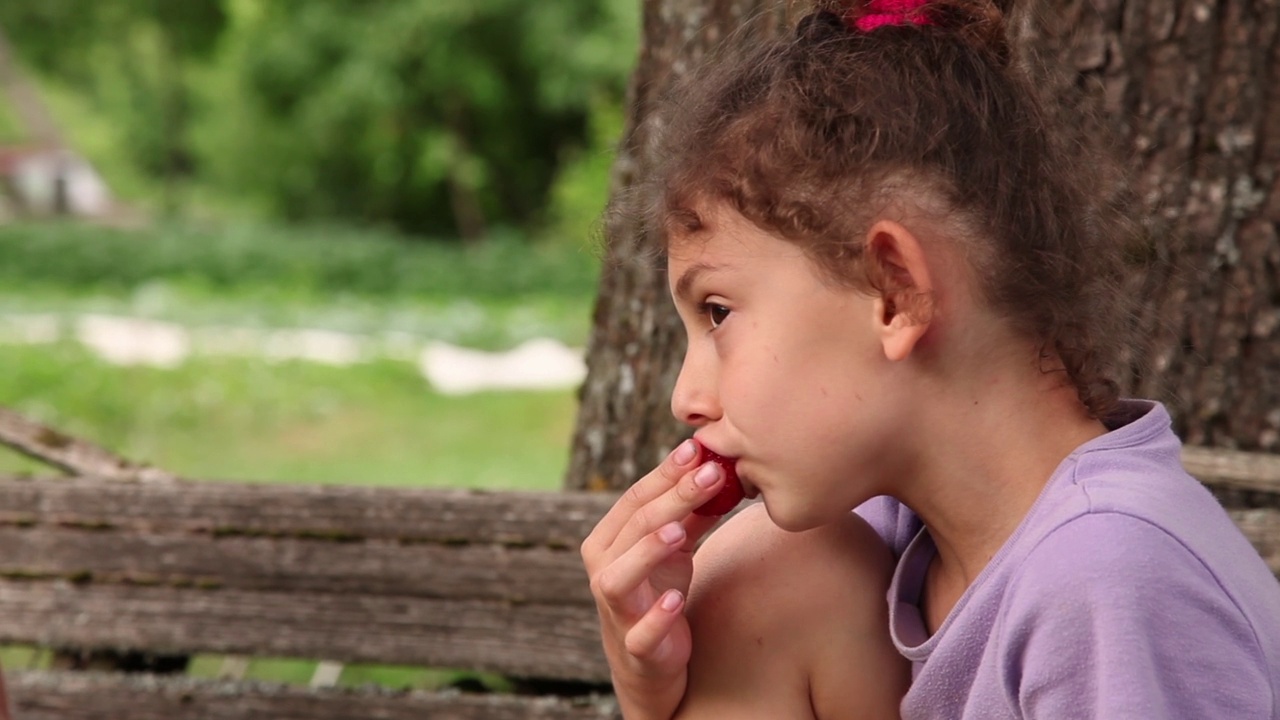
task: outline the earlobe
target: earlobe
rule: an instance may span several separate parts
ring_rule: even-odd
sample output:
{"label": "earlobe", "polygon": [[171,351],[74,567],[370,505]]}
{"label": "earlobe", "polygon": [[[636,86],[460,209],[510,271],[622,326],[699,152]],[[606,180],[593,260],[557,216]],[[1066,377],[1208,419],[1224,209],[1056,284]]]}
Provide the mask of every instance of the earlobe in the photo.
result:
{"label": "earlobe", "polygon": [[869,278],[880,293],[873,305],[875,314],[873,318],[886,358],[896,362],[907,358],[927,332],[933,319],[933,285],[923,246],[917,237],[899,223],[880,219],[868,231],[864,256]]}
{"label": "earlobe", "polygon": [[888,360],[896,362],[907,359],[928,330],[929,324],[927,320],[922,322],[913,320],[910,316],[903,313],[898,313],[886,324],[881,325],[881,341],[885,356]]}

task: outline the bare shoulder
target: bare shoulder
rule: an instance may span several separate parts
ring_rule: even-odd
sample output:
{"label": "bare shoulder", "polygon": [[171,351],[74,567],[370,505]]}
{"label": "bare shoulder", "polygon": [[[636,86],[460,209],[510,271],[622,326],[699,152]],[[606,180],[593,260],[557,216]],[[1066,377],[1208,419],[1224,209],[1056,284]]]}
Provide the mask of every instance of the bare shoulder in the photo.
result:
{"label": "bare shoulder", "polygon": [[695,569],[688,610],[693,636],[688,695],[680,717],[812,717],[868,718],[897,717],[897,706],[909,679],[908,667],[889,642],[886,595],[893,559],[874,530],[852,512],[845,521],[797,534],[775,527],[760,504],[745,508],[708,537],[695,556]]}

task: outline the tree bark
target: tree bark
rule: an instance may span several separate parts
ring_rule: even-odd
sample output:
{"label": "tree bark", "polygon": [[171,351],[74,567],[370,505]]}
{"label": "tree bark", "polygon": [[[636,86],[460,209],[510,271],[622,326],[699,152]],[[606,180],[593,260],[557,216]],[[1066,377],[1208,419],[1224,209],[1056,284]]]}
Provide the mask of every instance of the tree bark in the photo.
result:
{"label": "tree bark", "polygon": [[[1153,225],[1152,270],[1132,279],[1132,290],[1142,300],[1130,392],[1167,402],[1181,436],[1190,443],[1247,449],[1280,450],[1280,241],[1280,190],[1276,169],[1280,164],[1280,16],[1276,0],[1035,0],[1010,21],[1014,42],[1082,132],[1106,132],[1116,139],[1118,151],[1133,158],[1134,186]],[[636,255],[639,228],[622,214],[607,225],[607,250],[588,353],[588,367],[566,485],[570,489],[622,489],[656,464],[688,432],[670,416],[669,399],[684,350],[682,331],[667,296],[665,273]],[[805,8],[779,0],[644,0],[644,46],[633,80],[629,124],[614,170],[614,194],[618,198],[653,166],[645,152],[654,100],[721,38],[728,36],[747,18],[757,19],[751,38],[776,33]]]}
{"label": "tree bark", "polygon": [[1048,0],[1046,18],[1020,27],[1022,43],[1072,71],[1056,94],[1069,100],[1067,109],[1091,111],[1131,158],[1136,188],[1156,231],[1153,250],[1165,261],[1133,284],[1143,304],[1140,320],[1147,343],[1141,348],[1150,371],[1134,375],[1131,390],[1168,403],[1180,435],[1190,444],[1270,451],[1280,450],[1280,247],[1277,237],[1280,211],[1280,5],[1274,0],[1222,0],[1213,4],[1189,0],[1100,1]]}

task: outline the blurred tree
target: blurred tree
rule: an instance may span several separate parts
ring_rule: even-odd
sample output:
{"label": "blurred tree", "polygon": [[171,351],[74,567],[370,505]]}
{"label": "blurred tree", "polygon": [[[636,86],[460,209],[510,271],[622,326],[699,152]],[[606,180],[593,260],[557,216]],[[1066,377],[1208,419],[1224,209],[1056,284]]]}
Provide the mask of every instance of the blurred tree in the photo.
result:
{"label": "blurred tree", "polygon": [[[1018,47],[1048,62],[1033,62],[1049,96],[1056,97],[1082,133],[1108,132],[1133,161],[1134,188],[1153,224],[1150,272],[1132,278],[1133,292],[1143,300],[1139,324],[1145,339],[1129,389],[1167,402],[1181,436],[1190,443],[1275,451],[1280,448],[1280,181],[1280,17],[1268,2],[1229,0],[1184,11],[1166,0],[1119,1],[1037,0],[1010,22]],[[589,366],[566,484],[567,488],[624,488],[653,466],[687,431],[670,416],[669,401],[685,343],[660,269],[635,257],[639,228],[622,220],[608,229],[609,243],[588,353]],[[709,44],[732,33],[746,17],[774,18],[787,3],[782,0],[645,0],[645,32],[626,137],[615,168],[615,191],[632,186],[653,164],[644,152],[653,100],[704,53]]]}
{"label": "blurred tree", "polygon": [[237,94],[245,100],[218,145],[232,149],[221,169],[228,181],[270,197],[273,208],[289,218],[330,217],[389,223],[406,230],[480,237],[490,223],[524,224],[539,220],[558,165],[567,149],[585,144],[593,98],[605,97],[620,106],[636,40],[633,0],[602,0],[568,3],[531,3],[514,0],[411,0],[371,3],[340,0],[238,0],[232,4]]}
{"label": "blurred tree", "polygon": [[229,196],[281,217],[368,222],[429,234],[479,236],[491,225],[528,225],[546,220],[549,190],[563,162],[591,143],[591,117],[620,109],[638,35],[636,0],[586,0],[568,3],[531,3],[514,0],[208,0],[95,0],[10,0],[0,3],[0,25],[9,30],[19,57],[43,77],[88,96],[87,106],[109,118],[132,163],[169,189],[188,179],[221,199]]}
{"label": "blurred tree", "polygon": [[[42,0],[0,3],[0,24],[8,29],[20,56],[40,71],[58,77],[91,96],[119,117],[130,156],[146,173],[163,181],[166,189],[194,173],[194,161],[188,139],[190,92],[185,70],[194,61],[209,57],[227,23],[220,0],[184,0],[181,4],[159,0],[101,0],[90,4],[68,0]],[[172,210],[177,206],[177,193],[165,192],[165,206]]]}

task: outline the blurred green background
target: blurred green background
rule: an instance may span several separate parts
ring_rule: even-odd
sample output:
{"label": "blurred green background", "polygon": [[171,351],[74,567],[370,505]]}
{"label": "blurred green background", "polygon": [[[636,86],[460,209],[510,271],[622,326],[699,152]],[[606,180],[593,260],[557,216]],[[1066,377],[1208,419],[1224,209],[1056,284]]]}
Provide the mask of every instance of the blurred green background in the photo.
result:
{"label": "blurred green background", "polygon": [[[612,146],[621,128],[626,76],[636,56],[640,4],[634,0],[576,0],[541,4],[511,0],[182,0],[10,0],[0,5],[0,21],[19,63],[33,75],[73,147],[92,159],[117,195],[154,211],[189,217],[225,217],[230,213],[269,220],[357,223],[442,239],[474,237],[497,227],[534,235],[573,235],[599,206]],[[21,133],[11,112],[0,123],[0,139],[18,140]]]}
{"label": "blurred green background", "polygon": [[[549,3],[481,0],[7,0],[0,4],[0,29],[9,48],[0,91],[0,220],[0,403],[134,458],[198,479],[557,490],[567,465],[576,389],[441,394],[421,374],[413,354],[435,340],[487,350],[507,350],[530,338],[549,338],[579,349],[586,343],[599,263],[595,226],[608,195],[613,150],[625,123],[627,79],[639,48],[639,0],[577,0]],[[245,328],[260,333],[305,328],[398,343],[399,350],[345,365],[237,354],[193,355],[171,365],[109,363],[77,337],[78,322],[102,316],[148,320],[207,334]],[[12,160],[47,148],[49,136],[90,165],[111,193],[110,209],[93,217],[46,217],[20,206]],[[342,681],[434,686],[457,679],[450,673],[349,668]],[[250,677],[306,680],[312,663],[258,661]],[[35,128],[22,105],[21,89],[32,90],[52,124]],[[40,666],[42,651],[14,649],[1,653],[7,666]],[[0,453],[0,472],[47,472],[13,453]],[[204,658],[192,668],[198,674],[215,673],[220,659]]]}
{"label": "blurred green background", "polygon": [[[584,345],[599,261],[593,227],[607,197],[613,149],[623,125],[627,76],[637,54],[639,3],[631,0],[531,3],[509,0],[187,0],[179,4],[148,0],[13,0],[0,4],[0,28],[11,47],[9,62],[36,91],[65,147],[87,159],[111,191],[112,209],[95,220],[51,220],[12,210],[0,228],[0,318],[54,317],[63,329],[55,343],[0,342],[5,370],[0,403],[188,476],[265,480],[557,488],[565,464],[574,409],[573,391],[497,392],[461,398],[441,398],[407,363],[390,360],[340,368],[241,357],[191,360],[176,369],[110,366],[71,340],[77,317],[101,315],[148,318],[187,327],[311,328],[369,335],[394,332],[418,342],[438,340],[499,351],[536,336]],[[42,142],[8,91],[0,102],[0,147],[26,152]],[[32,470],[26,460],[4,457],[0,469]]]}

